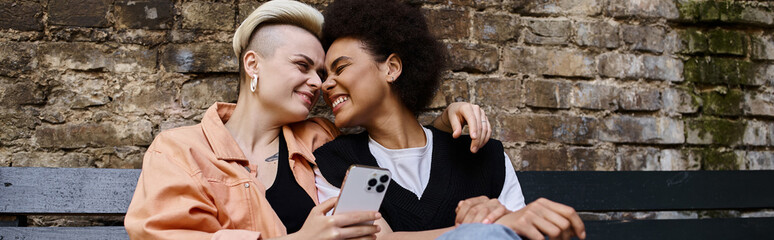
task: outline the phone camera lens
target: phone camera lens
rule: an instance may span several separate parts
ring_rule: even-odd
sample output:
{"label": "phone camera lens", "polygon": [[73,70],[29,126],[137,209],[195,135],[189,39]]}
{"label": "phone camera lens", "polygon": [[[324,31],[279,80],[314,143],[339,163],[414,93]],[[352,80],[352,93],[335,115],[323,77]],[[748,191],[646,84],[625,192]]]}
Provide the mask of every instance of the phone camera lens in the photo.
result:
{"label": "phone camera lens", "polygon": [[385,190],[385,186],[381,184],[376,187],[376,191],[379,193],[383,192]]}
{"label": "phone camera lens", "polygon": [[372,178],[372,180],[371,178],[368,182],[368,185],[372,187],[376,185],[377,184],[377,180]]}
{"label": "phone camera lens", "polygon": [[389,177],[386,175],[382,175],[380,178],[380,182],[385,183],[388,181],[389,181]]}

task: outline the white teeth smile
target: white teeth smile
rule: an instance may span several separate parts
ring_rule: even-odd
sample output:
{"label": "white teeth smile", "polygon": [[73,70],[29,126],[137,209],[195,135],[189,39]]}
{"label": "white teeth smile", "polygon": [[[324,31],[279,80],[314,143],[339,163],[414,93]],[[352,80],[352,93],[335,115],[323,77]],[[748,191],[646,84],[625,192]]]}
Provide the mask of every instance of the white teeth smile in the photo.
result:
{"label": "white teeth smile", "polygon": [[301,97],[306,100],[310,102],[311,102],[311,100],[309,96],[302,94],[300,94]]}
{"label": "white teeth smile", "polygon": [[345,101],[349,100],[349,97],[343,96],[338,98],[332,103],[332,107],[334,108],[338,105],[344,102]]}

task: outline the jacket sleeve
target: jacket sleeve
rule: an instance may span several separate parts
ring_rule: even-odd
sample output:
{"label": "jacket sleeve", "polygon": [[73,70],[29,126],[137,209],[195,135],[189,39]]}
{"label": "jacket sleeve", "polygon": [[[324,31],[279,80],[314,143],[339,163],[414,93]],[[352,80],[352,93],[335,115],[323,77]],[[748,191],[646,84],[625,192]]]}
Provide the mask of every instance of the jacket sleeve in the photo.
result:
{"label": "jacket sleeve", "polygon": [[221,225],[217,218],[218,211],[210,195],[206,193],[200,178],[196,177],[201,172],[184,169],[173,158],[155,150],[151,147],[144,156],[143,167],[130,205],[125,218],[125,228],[131,239],[260,239],[260,233],[255,231],[228,229],[222,229]]}

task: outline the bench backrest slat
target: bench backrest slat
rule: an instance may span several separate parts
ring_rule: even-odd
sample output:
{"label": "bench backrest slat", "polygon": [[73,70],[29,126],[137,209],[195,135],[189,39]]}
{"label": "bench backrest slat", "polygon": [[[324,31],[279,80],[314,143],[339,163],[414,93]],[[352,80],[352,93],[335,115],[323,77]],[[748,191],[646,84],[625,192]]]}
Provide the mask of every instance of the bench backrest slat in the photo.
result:
{"label": "bench backrest slat", "polygon": [[753,209],[774,208],[774,170],[762,170],[760,171],[643,171],[597,172],[571,171],[567,172],[517,172],[526,201],[530,202],[541,197],[572,206],[579,211],[633,211],[701,210],[720,209]]}
{"label": "bench backrest slat", "polygon": [[123,226],[97,226],[95,227],[0,227],[0,239],[8,239],[21,240],[28,239],[32,240],[43,239],[57,239],[100,240],[107,239],[116,240],[129,239],[129,237]]}
{"label": "bench backrest slat", "polygon": [[125,214],[132,197],[140,173],[140,169],[105,169],[83,168],[37,168],[15,167],[0,167],[0,213],[13,214]]}
{"label": "bench backrest slat", "polygon": [[[529,171],[517,173],[527,202],[543,197],[572,206],[579,211],[641,211],[733,209],[755,209],[774,208],[774,170],[759,171],[656,171],[596,172],[573,171],[561,172],[543,172]],[[135,169],[52,168],[0,167],[0,213],[9,214],[125,214],[141,170]]]}

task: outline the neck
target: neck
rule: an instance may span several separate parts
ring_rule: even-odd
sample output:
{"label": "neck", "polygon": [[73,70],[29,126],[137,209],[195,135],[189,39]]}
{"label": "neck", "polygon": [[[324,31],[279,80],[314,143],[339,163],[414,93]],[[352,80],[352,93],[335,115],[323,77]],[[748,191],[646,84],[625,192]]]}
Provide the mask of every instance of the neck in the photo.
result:
{"label": "neck", "polygon": [[253,159],[252,155],[260,155],[261,152],[269,151],[277,147],[273,147],[278,144],[278,135],[283,124],[279,123],[276,118],[263,109],[256,99],[250,99],[252,95],[248,93],[240,93],[238,102],[232,115],[225,125],[248,159]]}
{"label": "neck", "polygon": [[421,125],[417,120],[413,113],[400,103],[397,103],[395,108],[378,111],[384,113],[373,118],[373,120],[363,125],[368,132],[370,137],[383,146],[389,149],[398,149],[422,147],[426,145],[426,137]]}

